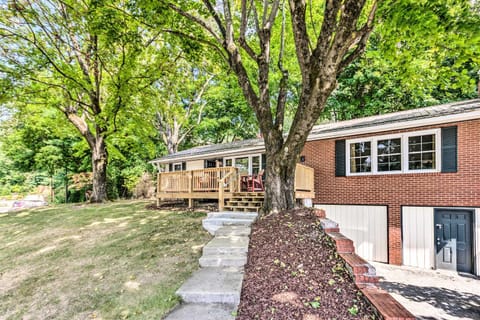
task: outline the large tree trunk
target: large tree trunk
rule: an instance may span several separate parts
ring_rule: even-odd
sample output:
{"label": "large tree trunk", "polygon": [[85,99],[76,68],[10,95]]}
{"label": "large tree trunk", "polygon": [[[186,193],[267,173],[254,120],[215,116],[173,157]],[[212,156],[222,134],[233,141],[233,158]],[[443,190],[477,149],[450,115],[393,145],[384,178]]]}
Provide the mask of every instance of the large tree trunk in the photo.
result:
{"label": "large tree trunk", "polygon": [[[291,209],[295,207],[295,189],[294,191],[295,177],[296,161],[295,157],[290,156],[291,159],[284,159],[281,154],[270,154],[267,151],[267,158],[265,198],[262,211],[266,213],[277,213],[286,209]],[[270,148],[266,145],[267,150]]]}
{"label": "large tree trunk", "polygon": [[94,147],[92,151],[92,160],[93,182],[93,189],[92,196],[90,200],[92,202],[102,202],[107,200],[107,173],[108,155],[104,139],[103,137],[97,137],[95,140]]}
{"label": "large tree trunk", "polygon": [[78,129],[87,142],[91,151],[93,179],[92,183],[93,185],[92,195],[89,202],[102,202],[108,199],[107,194],[107,174],[108,154],[105,142],[106,136],[106,129],[99,126],[95,126],[95,133],[91,132],[84,118],[74,113],[65,113],[71,123]]}

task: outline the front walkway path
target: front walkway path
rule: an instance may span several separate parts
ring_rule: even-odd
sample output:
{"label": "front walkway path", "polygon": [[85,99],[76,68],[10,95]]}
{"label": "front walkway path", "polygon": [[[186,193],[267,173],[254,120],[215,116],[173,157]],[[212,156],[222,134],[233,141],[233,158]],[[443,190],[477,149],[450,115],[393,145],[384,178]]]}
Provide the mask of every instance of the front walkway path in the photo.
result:
{"label": "front walkway path", "polygon": [[372,263],[376,269],[377,273],[381,278],[380,282],[380,286],[387,291],[398,301],[419,319],[480,319],[480,280],[467,276],[461,276],[454,272],[441,270],[426,270],[412,267],[388,265],[381,263]]}
{"label": "front walkway path", "polygon": [[192,275],[179,289],[177,293],[182,299],[183,303],[164,319],[169,320],[234,320],[237,307],[240,301],[240,296],[243,278],[244,266],[247,261],[247,254],[249,242],[250,226],[257,217],[257,213],[219,212],[208,214],[207,218],[202,221],[205,229],[215,236],[203,249],[203,254],[199,261],[201,268]]}

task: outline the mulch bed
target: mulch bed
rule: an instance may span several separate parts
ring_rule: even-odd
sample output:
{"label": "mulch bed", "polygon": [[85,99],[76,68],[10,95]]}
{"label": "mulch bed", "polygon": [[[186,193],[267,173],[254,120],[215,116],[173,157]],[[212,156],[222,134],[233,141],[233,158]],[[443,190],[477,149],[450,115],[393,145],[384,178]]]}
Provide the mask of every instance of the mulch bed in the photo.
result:
{"label": "mulch bed", "polygon": [[374,319],[374,312],[354,283],[345,268],[343,261],[337,254],[333,243],[320,227],[318,218],[308,209],[289,211],[259,219],[252,228],[248,259],[246,267],[241,296],[241,300],[237,314],[237,320],[258,319],[301,319],[305,320],[328,319]]}

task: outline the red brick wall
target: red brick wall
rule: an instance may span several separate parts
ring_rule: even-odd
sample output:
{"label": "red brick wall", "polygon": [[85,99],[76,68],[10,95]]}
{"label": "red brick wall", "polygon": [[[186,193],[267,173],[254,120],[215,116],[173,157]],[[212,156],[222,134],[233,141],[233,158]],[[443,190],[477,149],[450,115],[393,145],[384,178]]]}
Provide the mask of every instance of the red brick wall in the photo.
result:
{"label": "red brick wall", "polygon": [[[376,205],[388,205],[389,249],[389,263],[394,264],[402,264],[401,219],[401,205],[420,206],[453,206],[480,207],[480,120],[474,120],[450,124],[378,133],[380,135],[422,130],[457,125],[458,129],[458,160],[456,173],[435,173],[393,174],[340,177],[335,177],[335,139],[321,140],[307,142],[302,153],[305,157],[305,164],[315,169],[315,196],[314,203],[335,204]],[[357,138],[361,136],[350,136],[337,139],[348,139]],[[362,136],[372,136],[376,135],[372,129],[372,134]]]}

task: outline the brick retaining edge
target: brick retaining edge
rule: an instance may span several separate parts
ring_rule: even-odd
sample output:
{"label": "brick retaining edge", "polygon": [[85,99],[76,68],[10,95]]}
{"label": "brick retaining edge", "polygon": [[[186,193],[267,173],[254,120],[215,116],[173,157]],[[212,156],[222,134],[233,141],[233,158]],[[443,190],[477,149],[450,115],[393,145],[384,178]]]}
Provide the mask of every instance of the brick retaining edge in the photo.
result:
{"label": "brick retaining edge", "polygon": [[320,223],[324,231],[333,241],[340,256],[344,261],[347,269],[359,290],[363,293],[367,300],[372,306],[380,318],[388,320],[415,320],[415,317],[397,301],[386,291],[378,287],[379,278],[376,274],[375,268],[362,258],[355,253],[353,241],[340,233],[340,229],[337,223],[327,218],[324,209],[314,209],[315,215],[320,219]]}

